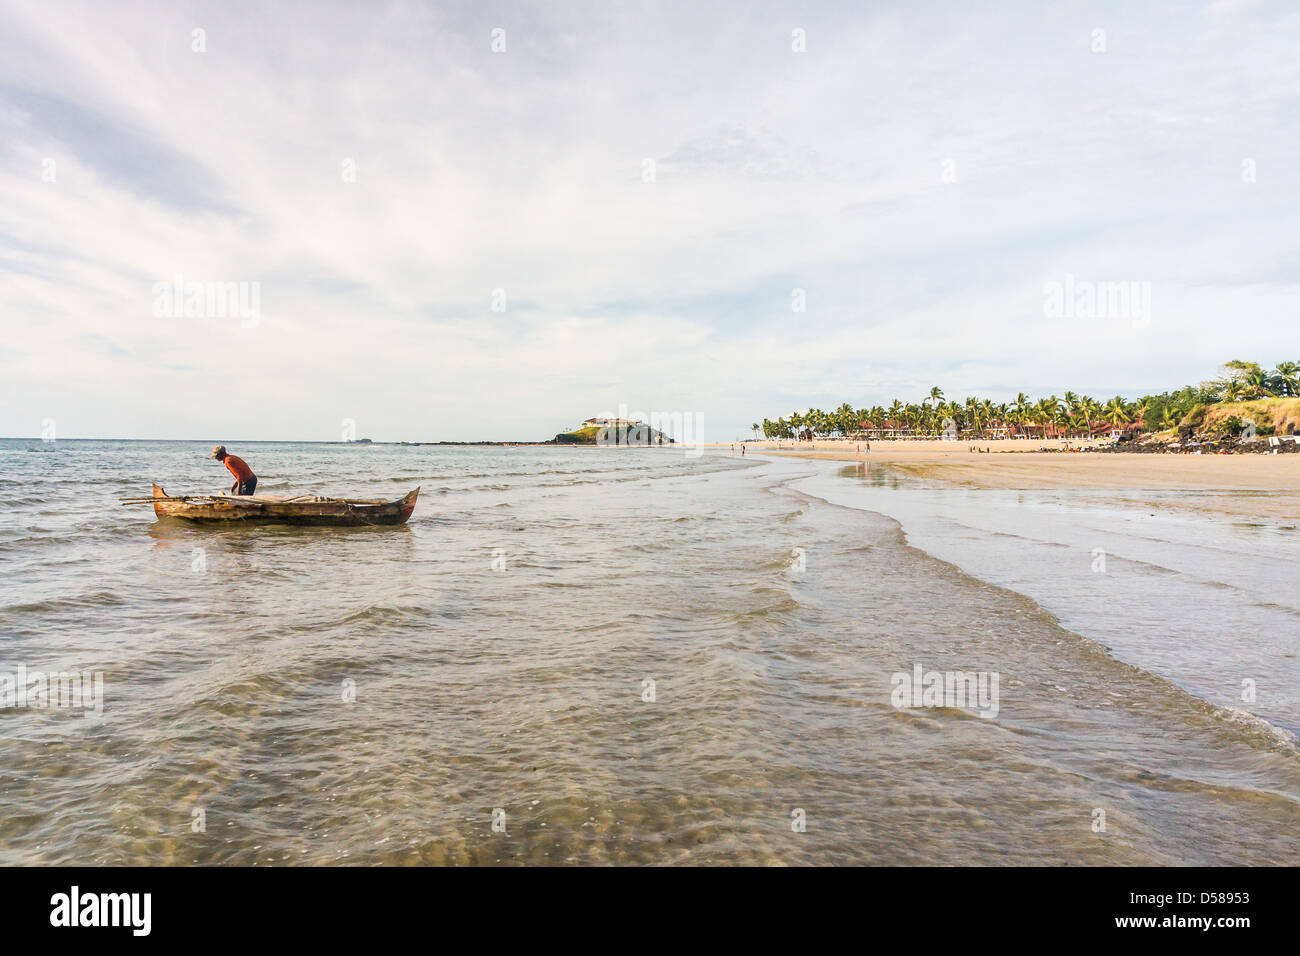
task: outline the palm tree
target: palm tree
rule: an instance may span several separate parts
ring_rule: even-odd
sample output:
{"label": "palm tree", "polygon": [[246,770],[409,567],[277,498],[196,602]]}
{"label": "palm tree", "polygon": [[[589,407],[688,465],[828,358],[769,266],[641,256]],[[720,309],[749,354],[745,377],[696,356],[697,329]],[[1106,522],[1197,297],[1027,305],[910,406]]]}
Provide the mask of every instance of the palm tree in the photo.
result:
{"label": "palm tree", "polygon": [[1131,420],[1125,401],[1121,396],[1114,396],[1104,408],[1106,420],[1113,426],[1117,428]]}
{"label": "palm tree", "polygon": [[843,402],[835,412],[835,425],[844,437],[848,436],[851,430],[853,430],[856,417],[856,413],[851,404]]}
{"label": "palm tree", "polygon": [[905,410],[905,417],[909,423],[909,427],[916,433],[928,428],[930,422],[930,418],[927,407],[923,404],[921,405],[909,404]]}
{"label": "palm tree", "polygon": [[1018,426],[1023,427],[1029,424],[1031,420],[1032,404],[1030,399],[1025,393],[1021,392],[1017,396],[1013,404],[1013,412],[1012,417],[1014,421]]}
{"label": "palm tree", "polygon": [[1260,398],[1273,395],[1271,388],[1272,383],[1269,374],[1257,366],[1246,374],[1245,381],[1248,392],[1252,398]]}
{"label": "palm tree", "polygon": [[1058,401],[1054,397],[1042,399],[1034,406],[1034,417],[1039,423],[1042,428],[1043,437],[1047,437],[1048,431],[1048,426],[1054,424],[1056,412],[1058,408]]}
{"label": "palm tree", "polygon": [[1057,436],[1064,434],[1068,434],[1068,427],[1070,423],[1070,414],[1063,404],[1058,404],[1054,410],[1052,416],[1054,428]]}
{"label": "palm tree", "polygon": [[1300,396],[1300,363],[1292,361],[1284,361],[1277,364],[1273,374],[1277,390],[1288,396]]}
{"label": "palm tree", "polygon": [[972,396],[967,396],[963,404],[962,409],[964,422],[968,425],[973,438],[978,431],[979,426],[978,407],[978,400]]}
{"label": "palm tree", "polygon": [[1079,402],[1079,406],[1085,420],[1087,432],[1091,437],[1092,429],[1092,421],[1102,412],[1102,407],[1095,399],[1090,396],[1085,395],[1080,398]]}

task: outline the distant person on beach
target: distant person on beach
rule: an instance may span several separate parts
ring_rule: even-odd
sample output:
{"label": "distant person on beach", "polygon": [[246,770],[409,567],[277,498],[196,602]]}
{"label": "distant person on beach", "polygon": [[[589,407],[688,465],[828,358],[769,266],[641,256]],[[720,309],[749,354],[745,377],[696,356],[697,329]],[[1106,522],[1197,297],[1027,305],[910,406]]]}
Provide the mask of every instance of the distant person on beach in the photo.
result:
{"label": "distant person on beach", "polygon": [[745,454],[745,446],[742,442],[741,446],[741,452],[742,458]]}
{"label": "distant person on beach", "polygon": [[238,496],[250,496],[254,494],[257,483],[257,477],[247,463],[239,457],[229,454],[224,446],[217,445],[208,457],[220,460],[235,478],[230,490],[230,494]]}

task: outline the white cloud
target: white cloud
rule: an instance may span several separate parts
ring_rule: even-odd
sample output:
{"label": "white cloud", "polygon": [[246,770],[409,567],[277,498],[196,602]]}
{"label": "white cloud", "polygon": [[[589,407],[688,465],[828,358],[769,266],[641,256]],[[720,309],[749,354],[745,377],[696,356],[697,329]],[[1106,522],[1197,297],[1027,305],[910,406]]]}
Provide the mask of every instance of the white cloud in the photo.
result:
{"label": "white cloud", "polygon": [[[722,439],[760,417],[811,405],[885,403],[896,389],[971,391],[1160,389],[1204,377],[1229,356],[1270,362],[1300,356],[1295,298],[1300,19],[1284,5],[1216,3],[1177,20],[1122,5],[973,12],[957,5],[885,10],[667,7],[435,8],[420,4],[230,6],[6,2],[0,43],[0,434],[30,435],[50,416],[66,436],[335,438],[343,416],[373,439],[543,438],[589,414],[618,406],[699,412]],[[1053,324],[1042,317],[1042,284],[1068,273],[1088,279],[1151,281],[1154,313],[1149,328]],[[180,273],[194,281],[260,281],[263,318],[253,330],[227,320],[156,319],[149,310],[152,285]],[[807,289],[808,313],[791,313],[791,288]],[[507,29],[507,53],[491,53],[490,29]],[[1091,30],[1107,29],[1107,53],[1089,52]],[[791,53],[790,31],[807,30],[808,52]],[[191,52],[193,28],[205,29],[207,52]],[[656,161],[657,182],[642,182],[643,160]],[[1245,159],[1255,162],[1257,182],[1241,181]],[[495,289],[505,290],[506,312],[491,310]]]}

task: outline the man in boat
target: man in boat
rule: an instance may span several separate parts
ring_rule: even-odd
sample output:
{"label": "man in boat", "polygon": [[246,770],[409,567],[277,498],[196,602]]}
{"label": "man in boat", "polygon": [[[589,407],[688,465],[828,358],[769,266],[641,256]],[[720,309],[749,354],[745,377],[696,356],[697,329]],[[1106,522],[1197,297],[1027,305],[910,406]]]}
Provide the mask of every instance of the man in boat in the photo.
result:
{"label": "man in boat", "polygon": [[254,494],[257,482],[257,478],[252,470],[244,460],[236,456],[229,454],[224,446],[217,445],[208,457],[220,460],[235,478],[235,482],[231,485],[230,494],[238,496],[250,496]]}

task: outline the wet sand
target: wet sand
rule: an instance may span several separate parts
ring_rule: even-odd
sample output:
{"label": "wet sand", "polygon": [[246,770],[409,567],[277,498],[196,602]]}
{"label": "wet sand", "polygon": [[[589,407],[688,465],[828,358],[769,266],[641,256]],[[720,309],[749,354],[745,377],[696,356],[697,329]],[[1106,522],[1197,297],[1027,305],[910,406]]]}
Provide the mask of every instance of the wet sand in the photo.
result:
{"label": "wet sand", "polygon": [[[1188,492],[1174,504],[1178,509],[1236,517],[1300,518],[1300,455],[1186,455],[1066,453],[1039,453],[1038,447],[1060,447],[1058,442],[1003,441],[953,443],[908,441],[872,442],[870,453],[857,453],[861,443],[824,441],[798,446],[790,441],[745,443],[749,452],[806,458],[866,462],[870,465],[887,465],[891,471],[956,486],[983,488],[1037,490],[1074,488],[1115,489],[1115,503],[1143,507],[1155,507],[1141,492],[1178,490]],[[971,444],[990,453],[971,454]],[[1171,501],[1162,497],[1160,507],[1168,510]]]}

